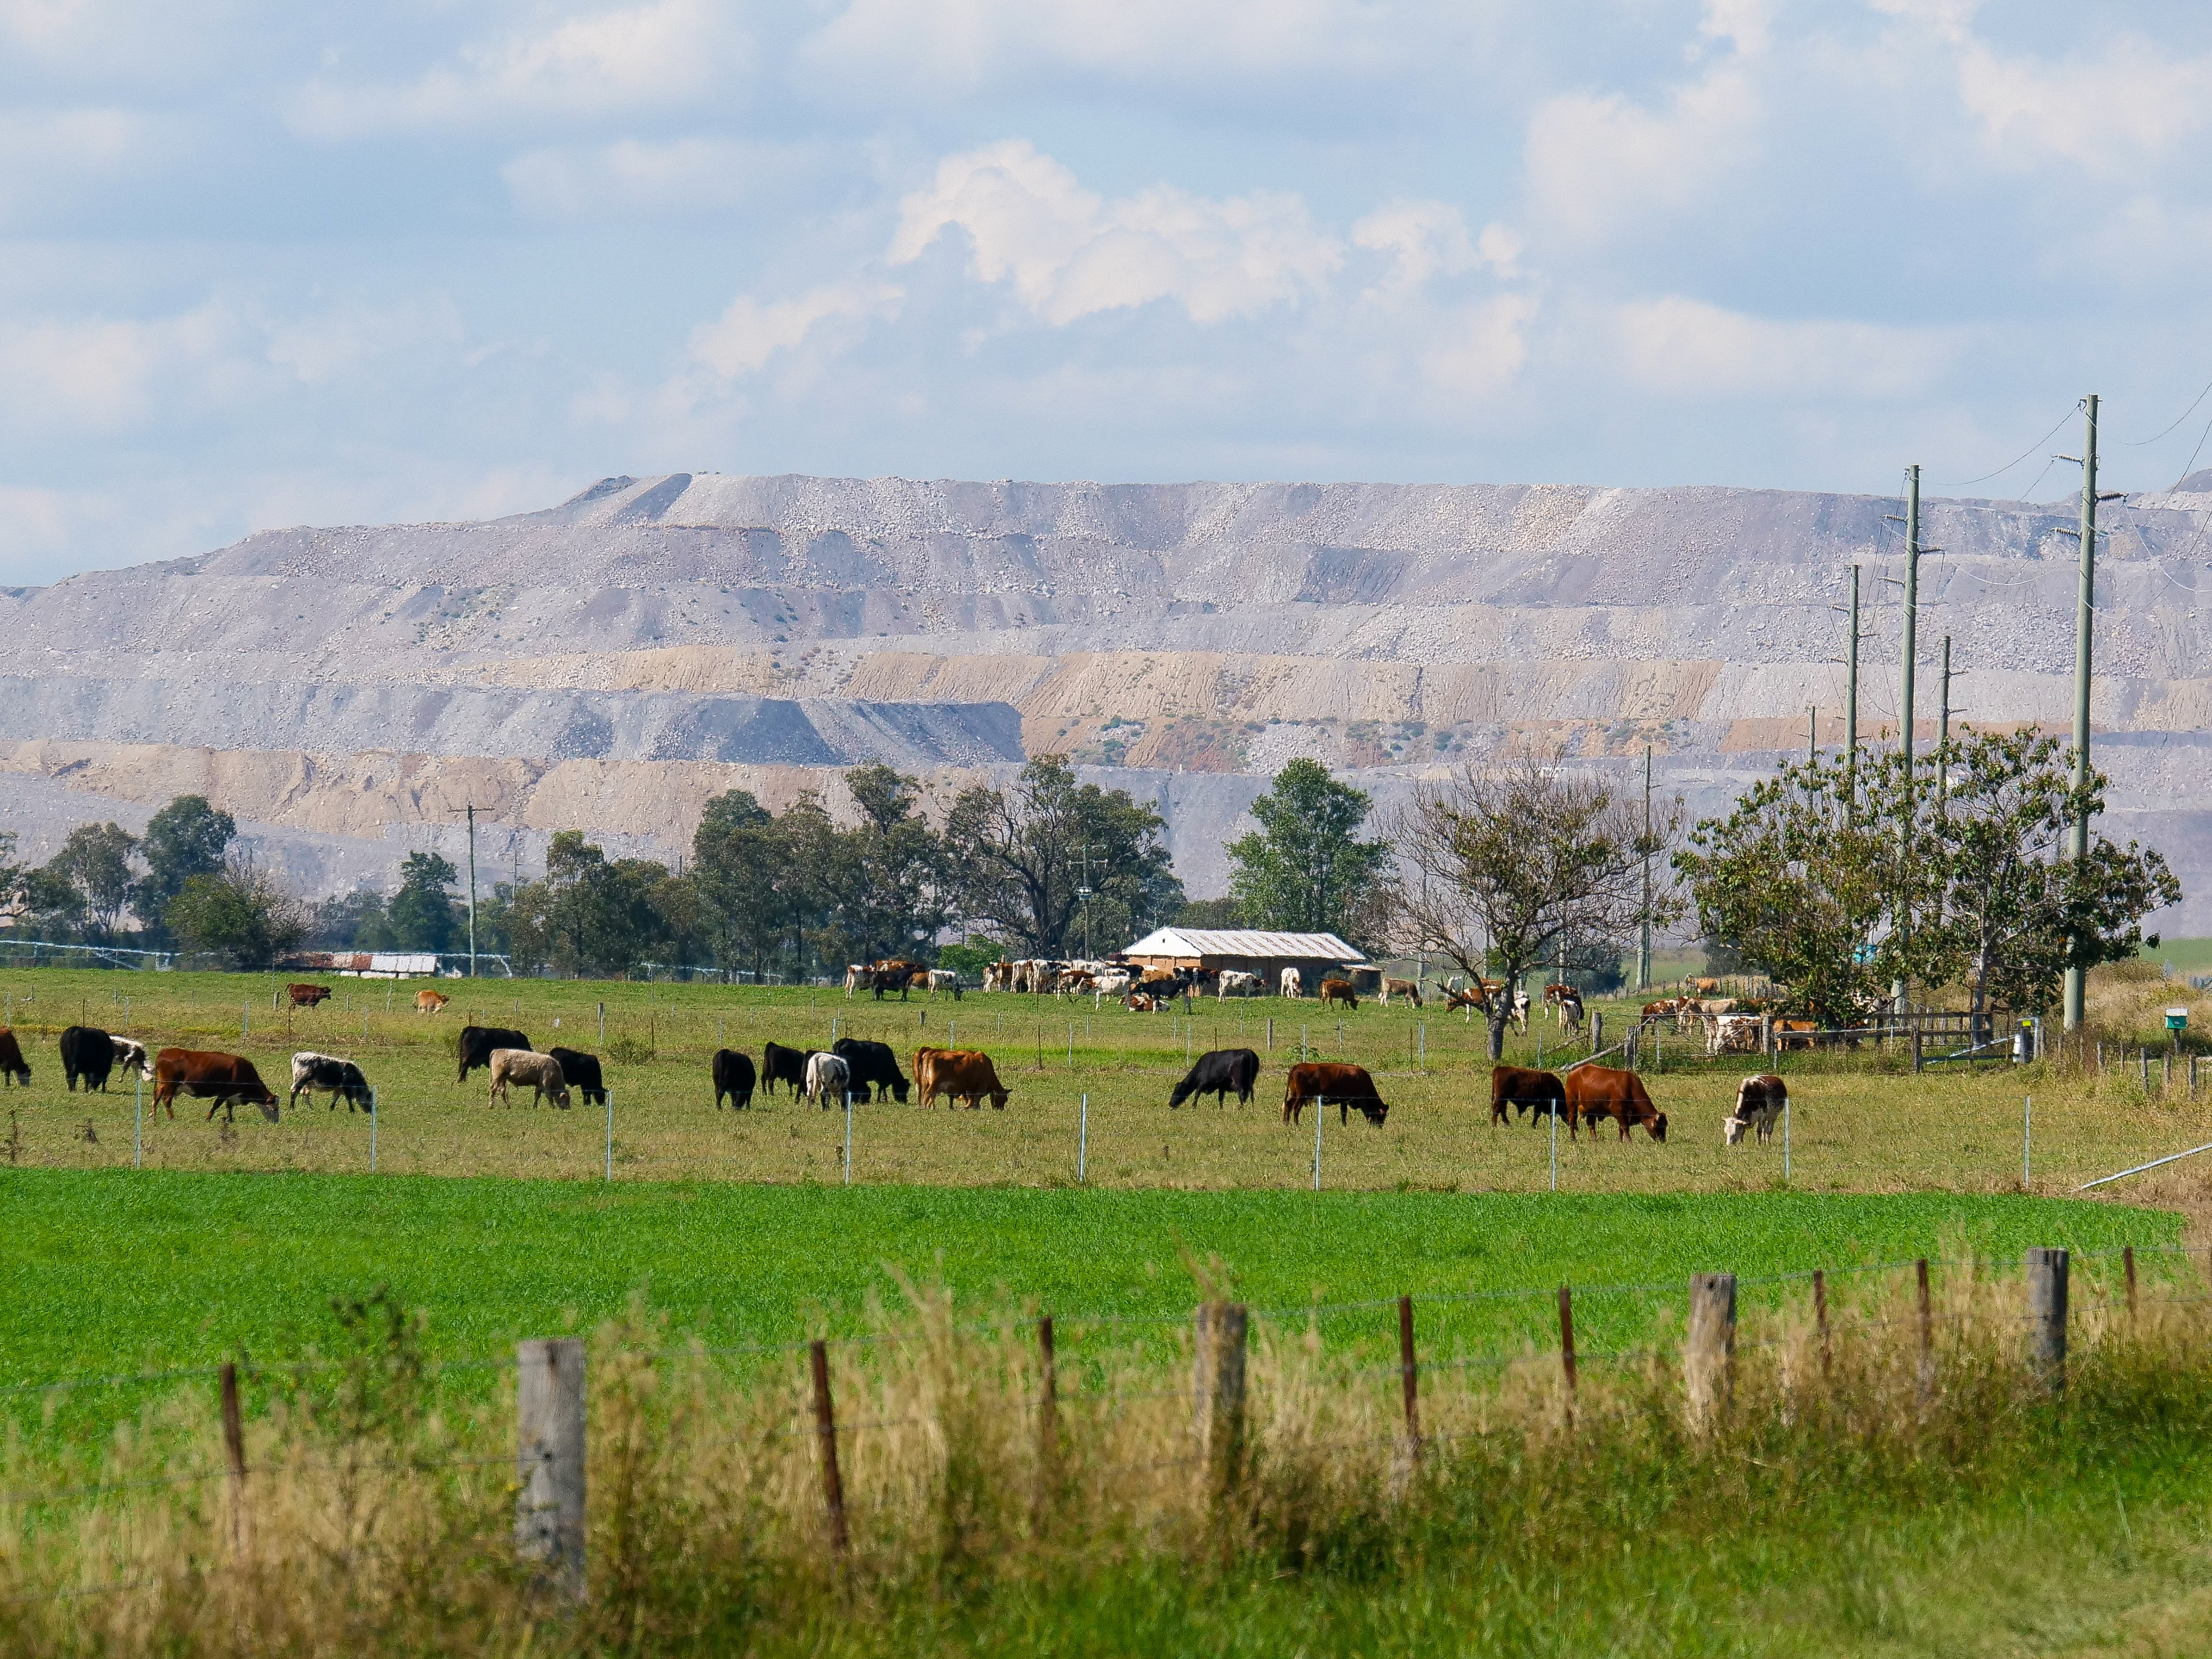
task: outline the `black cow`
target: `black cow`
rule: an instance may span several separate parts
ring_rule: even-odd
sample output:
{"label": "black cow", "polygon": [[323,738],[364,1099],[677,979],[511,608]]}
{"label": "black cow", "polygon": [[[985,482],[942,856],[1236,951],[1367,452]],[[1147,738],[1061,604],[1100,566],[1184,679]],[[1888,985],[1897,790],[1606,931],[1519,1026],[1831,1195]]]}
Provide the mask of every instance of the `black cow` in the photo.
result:
{"label": "black cow", "polygon": [[[844,1036],[835,1042],[830,1052],[847,1061],[850,1085],[860,1099],[880,1099],[889,1094],[902,1103],[908,1100],[909,1082],[900,1070],[895,1053],[886,1043]],[[866,1091],[871,1085],[878,1091],[872,1097]]]}
{"label": "black cow", "polygon": [[1224,1103],[1227,1092],[1236,1091],[1240,1105],[1250,1103],[1261,1061],[1257,1051],[1243,1048],[1209,1052],[1200,1056],[1186,1076],[1176,1087],[1169,1102],[1172,1110],[1199,1093],[1210,1092],[1216,1094],[1218,1106]]}
{"label": "black cow", "polygon": [[908,1000],[915,970],[910,968],[874,970],[870,976],[873,999],[880,1001],[887,991],[897,991],[902,1002]]}
{"label": "black cow", "polygon": [[713,1073],[716,1092],[715,1102],[718,1112],[726,1095],[732,1099],[732,1109],[749,1109],[756,1084],[755,1067],[750,1059],[744,1053],[724,1048],[717,1051],[713,1059]]}
{"label": "black cow", "polygon": [[465,1081],[471,1070],[489,1066],[491,1052],[501,1048],[529,1051],[532,1047],[526,1036],[519,1031],[502,1028],[485,1028],[471,1025],[463,1028],[459,1039],[459,1069],[456,1081]]}
{"label": "black cow", "polygon": [[794,1094],[803,1091],[805,1064],[811,1051],[788,1048],[770,1041],[764,1047],[760,1078],[761,1088],[772,1094],[775,1084],[780,1081],[789,1085]]}
{"label": "black cow", "polygon": [[605,1107],[607,1101],[599,1058],[596,1055],[556,1046],[546,1051],[560,1065],[565,1080],[571,1089],[579,1092],[585,1104]]}
{"label": "black cow", "polygon": [[292,1089],[289,1104],[296,1109],[301,1094],[307,1093],[311,1103],[315,1091],[327,1091],[331,1096],[328,1109],[333,1110],[340,1097],[344,1099],[350,1113],[356,1110],[373,1110],[371,1090],[358,1064],[340,1057],[304,1051],[292,1055]]}
{"label": "black cow", "polygon": [[112,1036],[105,1030],[82,1025],[72,1025],[60,1033],[59,1048],[69,1090],[74,1092],[81,1078],[88,1092],[96,1088],[104,1093],[113,1066],[114,1052]]}

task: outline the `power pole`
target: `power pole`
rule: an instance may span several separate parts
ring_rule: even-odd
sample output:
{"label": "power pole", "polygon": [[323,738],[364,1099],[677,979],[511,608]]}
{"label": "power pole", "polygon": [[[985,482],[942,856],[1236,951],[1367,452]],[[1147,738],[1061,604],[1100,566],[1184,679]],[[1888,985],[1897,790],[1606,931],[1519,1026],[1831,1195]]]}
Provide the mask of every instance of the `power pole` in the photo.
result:
{"label": "power pole", "polygon": [[476,834],[474,815],[477,809],[472,803],[464,807],[467,828],[468,872],[468,927],[470,965],[469,977],[476,978],[477,967]]}
{"label": "power pole", "polygon": [[[2099,397],[2092,393],[2084,400],[2085,431],[2079,526],[2079,569],[2076,642],[2074,782],[2076,791],[2086,790],[2089,776],[2090,709],[2093,664],[2094,578],[2096,526]],[[2069,967],[2065,973],[2063,992],[2063,1030],[2075,1030],[2085,1018],[2086,975],[2079,967]],[[2086,814],[2072,823],[2069,852],[2077,866],[2086,863],[2088,853],[2088,825]]]}
{"label": "power pole", "polygon": [[1645,850],[1642,868],[1642,903],[1638,954],[1638,988],[1640,992],[1648,988],[1650,981],[1652,947],[1651,926],[1651,903],[1650,811],[1652,778],[1652,747],[1647,744],[1644,758],[1643,829]]}
{"label": "power pole", "polygon": [[1817,737],[1817,706],[1808,704],[1808,766],[1816,763],[1818,755]]}
{"label": "power pole", "polygon": [[1940,811],[1948,799],[1948,747],[1951,708],[1950,688],[1954,676],[1951,663],[1952,637],[1946,635],[1942,641],[1942,690],[1939,737],[1938,804]]}
{"label": "power pole", "polygon": [[[1920,467],[1917,463],[1906,468],[1907,492],[1905,522],[1906,556],[1901,655],[1900,711],[1901,753],[1904,763],[1905,810],[1900,817],[1900,870],[1909,867],[1911,855],[1912,766],[1914,754],[1915,678],[1917,641],[1917,565],[1920,553]],[[1893,1006],[1898,1013],[1904,1012],[1909,988],[1902,973],[1893,983]],[[1899,923],[1900,937],[1905,937],[1910,918],[1900,914]]]}
{"label": "power pole", "polygon": [[1847,683],[1846,743],[1847,798],[1853,811],[1856,799],[1856,770],[1858,749],[1858,685],[1861,637],[1860,609],[1860,566],[1851,566]]}

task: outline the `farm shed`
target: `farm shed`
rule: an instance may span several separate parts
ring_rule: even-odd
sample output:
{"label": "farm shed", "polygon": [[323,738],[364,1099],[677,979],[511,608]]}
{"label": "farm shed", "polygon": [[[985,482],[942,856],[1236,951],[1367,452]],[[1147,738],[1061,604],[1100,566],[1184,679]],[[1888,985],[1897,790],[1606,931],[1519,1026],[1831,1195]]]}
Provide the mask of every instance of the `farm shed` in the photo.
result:
{"label": "farm shed", "polygon": [[1184,967],[1248,971],[1260,975],[1269,990],[1276,988],[1282,968],[1297,968],[1310,995],[1325,976],[1351,977],[1356,984],[1380,973],[1358,950],[1334,934],[1237,930],[1210,930],[1170,927],[1158,929],[1121,952],[1131,963],[1167,970]]}

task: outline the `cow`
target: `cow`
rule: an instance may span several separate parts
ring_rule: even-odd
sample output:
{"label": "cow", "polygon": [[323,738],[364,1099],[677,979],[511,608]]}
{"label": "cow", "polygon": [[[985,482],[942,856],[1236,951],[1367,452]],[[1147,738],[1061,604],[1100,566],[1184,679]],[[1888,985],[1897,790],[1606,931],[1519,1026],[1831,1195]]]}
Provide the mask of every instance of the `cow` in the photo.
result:
{"label": "cow", "polygon": [[1446,1012],[1465,1009],[1488,1012],[1486,994],[1478,988],[1448,988],[1446,992]]}
{"label": "cow", "polygon": [[828,1052],[816,1052],[807,1055],[802,1086],[806,1098],[826,1111],[841,1099],[849,1100],[851,1087],[850,1071],[843,1057]]}
{"label": "cow", "polygon": [[1295,999],[1303,997],[1303,979],[1300,970],[1292,965],[1281,969],[1279,978],[1279,994],[1284,997]]}
{"label": "cow", "polygon": [[1121,997],[1127,992],[1132,983],[1131,975],[1127,970],[1115,969],[1094,977],[1091,988],[1095,996],[1102,998],[1107,996]]}
{"label": "cow", "polygon": [[1571,1139],[1578,1122],[1594,1126],[1599,1119],[1611,1117],[1619,1121],[1620,1140],[1628,1140],[1632,1126],[1641,1122],[1652,1141],[1665,1141],[1668,1117],[1656,1109],[1639,1076],[1633,1072],[1583,1064],[1569,1070],[1565,1076]]}
{"label": "cow", "polygon": [[741,1052],[725,1048],[716,1051],[712,1062],[716,1110],[720,1110],[725,1096],[732,1099],[732,1110],[749,1109],[756,1084],[755,1068],[750,1057]]}
{"label": "cow", "polygon": [[1753,1015],[1729,1013],[1711,1017],[1706,1022],[1707,1054],[1716,1056],[1730,1053],[1757,1053],[1760,1050],[1762,1032],[1760,1018]]}
{"label": "cow", "polygon": [[907,1000],[912,986],[912,972],[903,967],[875,969],[871,975],[870,984],[873,1000],[880,1001],[887,992],[896,991],[902,1002]]}
{"label": "cow", "polygon": [[227,1122],[234,1121],[234,1106],[240,1099],[258,1105],[267,1121],[279,1121],[278,1098],[263,1083],[252,1063],[240,1055],[165,1047],[155,1055],[156,1079],[153,1103],[157,1110],[166,1108],[173,1121],[173,1101],[180,1090],[190,1097],[211,1099],[207,1118],[211,1120],[216,1109],[224,1109]]}
{"label": "cow", "polygon": [[1719,991],[1719,979],[1708,977],[1694,979],[1689,981],[1692,992],[1700,996],[1711,995]]}
{"label": "cow", "polygon": [[451,1000],[447,995],[431,989],[424,988],[416,993],[415,1006],[416,1012],[434,1015],[443,1011]]}
{"label": "cow", "polygon": [[566,1083],[580,1095],[584,1104],[606,1106],[607,1098],[600,1060],[596,1055],[555,1045],[546,1052],[559,1065]]}
{"label": "cow", "polygon": [[872,977],[872,969],[866,963],[848,964],[846,973],[844,989],[848,999],[858,989],[866,988]]}
{"label": "cow", "polygon": [[530,1050],[502,1048],[493,1050],[489,1058],[490,1079],[489,1104],[511,1105],[508,1091],[511,1084],[528,1085],[533,1091],[533,1107],[550,1096],[556,1109],[568,1109],[572,1104],[570,1091],[562,1064],[550,1054],[538,1054]]}
{"label": "cow", "polygon": [[1747,1129],[1755,1128],[1757,1141],[1771,1141],[1775,1121],[1783,1114],[1787,1103],[1786,1082],[1778,1075],[1755,1074],[1745,1077],[1740,1083],[1734,1110],[1723,1124],[1724,1146],[1734,1146],[1742,1141]]}
{"label": "cow", "polygon": [[830,1052],[844,1060],[848,1072],[848,1085],[861,1099],[871,1099],[870,1088],[874,1090],[873,1099],[893,1097],[903,1104],[908,1097],[909,1081],[898,1067],[895,1052],[884,1042],[842,1036],[834,1042]]}
{"label": "cow", "polygon": [[0,1075],[10,1087],[18,1083],[26,1087],[30,1085],[32,1071],[22,1054],[17,1037],[9,1028],[0,1026]]}
{"label": "cow", "polygon": [[1559,1076],[1548,1071],[1501,1065],[1492,1068],[1492,1125],[1510,1121],[1512,1116],[1526,1110],[1536,1117],[1565,1117],[1567,1095]]}
{"label": "cow", "polygon": [[1383,1123],[1389,1107],[1382,1101],[1365,1067],[1347,1064],[1308,1061],[1293,1064],[1288,1073],[1283,1114],[1285,1122],[1299,1122],[1304,1105],[1310,1103],[1318,1109],[1331,1103],[1339,1104],[1340,1122],[1348,1122],[1349,1110],[1356,1105],[1370,1123],[1378,1127]]}
{"label": "cow", "polygon": [[1010,1092],[999,1079],[990,1057],[981,1051],[924,1048],[915,1052],[914,1068],[921,1106],[931,1107],[939,1094],[978,1110],[985,1096],[990,1098],[994,1109],[1005,1109]]}
{"label": "cow", "polygon": [[1379,1000],[1383,1006],[1389,1006],[1394,995],[1411,1002],[1417,1009],[1424,1006],[1418,981],[1385,977],[1382,981]]}
{"label": "cow", "polygon": [[1224,1000],[1233,994],[1243,999],[1261,994],[1264,988],[1262,979],[1258,974],[1243,970],[1224,969],[1218,974],[1217,1000]]}
{"label": "cow", "polygon": [[126,1073],[135,1069],[146,1081],[153,1081],[155,1075],[154,1068],[143,1045],[132,1039],[111,1035],[109,1039],[115,1064]]}
{"label": "cow", "polygon": [[1557,1015],[1564,1034],[1571,1036],[1579,1036],[1584,1016],[1583,1006],[1579,995],[1571,991],[1557,1003]]}
{"label": "cow", "polygon": [[82,1025],[71,1025],[60,1033],[59,1049],[68,1090],[74,1093],[81,1078],[87,1092],[105,1091],[117,1058],[114,1040],[106,1030]]}
{"label": "cow", "polygon": [[769,1041],[764,1047],[760,1078],[761,1087],[772,1095],[778,1082],[788,1084],[795,1096],[803,1090],[805,1062],[812,1051],[790,1048]]}
{"label": "cow", "polygon": [[331,1055],[304,1051],[291,1056],[292,1088],[289,1104],[295,1109],[303,1091],[312,1102],[315,1090],[329,1091],[331,1097],[326,1109],[332,1110],[342,1097],[351,1111],[371,1109],[371,1090],[356,1063]]}
{"label": "cow", "polygon": [[469,1024],[462,1029],[458,1042],[459,1071],[456,1082],[464,1082],[471,1070],[489,1065],[491,1054],[499,1049],[531,1050],[530,1040],[520,1031],[504,1028],[484,1028]]}
{"label": "cow", "polygon": [[1680,1012],[1680,1000],[1666,1000],[1644,1004],[1641,1011],[1640,1018],[1646,1023],[1668,1018],[1679,1018]]}
{"label": "cow", "polygon": [[1778,1048],[1800,1048],[1809,1050],[1816,1047],[1819,1021],[1809,1018],[1792,1017],[1774,1018],[1772,1027]]}
{"label": "cow", "polygon": [[1218,1106],[1224,1104],[1227,1092],[1236,1091],[1241,1106],[1249,1103],[1261,1061],[1257,1052],[1248,1048],[1212,1051],[1201,1055],[1172,1092],[1169,1105],[1172,1110],[1199,1093],[1213,1092]]}
{"label": "cow", "polygon": [[329,988],[304,983],[291,983],[286,987],[290,1006],[295,1008],[315,1006],[333,994]]}
{"label": "cow", "polygon": [[1012,989],[1012,976],[1014,964],[1008,962],[999,962],[986,965],[982,975],[981,989],[988,993],[1008,991]]}
{"label": "cow", "polygon": [[1579,993],[1571,984],[1554,981],[1547,983],[1544,988],[1544,999],[1547,1007],[1556,1009],[1562,1000],[1568,996],[1578,996]]}
{"label": "cow", "polygon": [[962,987],[959,975],[956,970],[939,969],[927,969],[927,988],[932,998],[940,990],[951,992],[955,1000],[961,1000]]}
{"label": "cow", "polygon": [[1357,994],[1350,981],[1339,978],[1326,978],[1321,983],[1318,989],[1319,999],[1324,1006],[1333,1003],[1340,1003],[1356,1011],[1358,1005]]}

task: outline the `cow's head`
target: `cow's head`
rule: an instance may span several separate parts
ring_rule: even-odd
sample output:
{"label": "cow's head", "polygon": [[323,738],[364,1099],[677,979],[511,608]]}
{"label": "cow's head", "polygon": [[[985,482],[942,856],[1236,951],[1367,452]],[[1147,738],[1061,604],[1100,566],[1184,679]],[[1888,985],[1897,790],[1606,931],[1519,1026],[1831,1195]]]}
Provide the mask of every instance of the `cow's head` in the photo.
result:
{"label": "cow's head", "polygon": [[568,1086],[564,1083],[552,1092],[552,1097],[555,1106],[560,1109],[569,1109],[572,1104],[571,1094]]}
{"label": "cow's head", "polygon": [[1362,1114],[1370,1124],[1379,1127],[1384,1123],[1389,1109],[1387,1103],[1377,1099],[1356,1103]]}
{"label": "cow's head", "polygon": [[1663,1143],[1666,1139],[1668,1119],[1664,1112],[1656,1112],[1647,1126],[1651,1138],[1655,1141]]}
{"label": "cow's head", "polygon": [[265,1091],[255,1101],[265,1120],[272,1124],[279,1121],[279,1107],[277,1097],[272,1093]]}
{"label": "cow's head", "polygon": [[1724,1146],[1734,1146],[1741,1142],[1748,1127],[1747,1121],[1741,1116],[1732,1116],[1723,1121]]}

